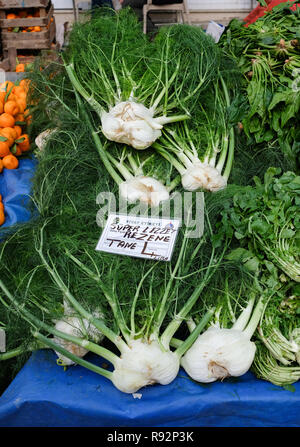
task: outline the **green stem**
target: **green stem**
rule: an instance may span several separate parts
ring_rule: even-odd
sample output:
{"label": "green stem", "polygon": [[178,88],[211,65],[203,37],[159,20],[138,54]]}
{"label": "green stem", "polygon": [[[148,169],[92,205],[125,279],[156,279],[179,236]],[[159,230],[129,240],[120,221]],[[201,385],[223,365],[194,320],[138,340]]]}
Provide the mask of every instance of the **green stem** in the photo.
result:
{"label": "green stem", "polygon": [[175,348],[179,348],[180,347],[182,343],[184,343],[183,341],[178,339],[174,337],[170,340],[170,346]]}
{"label": "green stem", "polygon": [[175,354],[179,357],[177,358],[181,358],[185,353],[192,345],[196,340],[202,331],[206,326],[209,322],[214,314],[215,308],[214,308],[207,311],[198,324],[185,341],[176,349]]}
{"label": "green stem", "polygon": [[135,323],[135,310],[137,301],[139,296],[140,290],[142,286],[144,281],[154,268],[155,266],[156,268],[157,263],[154,263],[153,267],[152,265],[151,267],[141,279],[136,290],[136,291],[131,307],[131,314],[130,318],[131,324],[131,335],[132,339],[136,334]]}
{"label": "green stem", "polygon": [[105,149],[104,149],[100,139],[97,132],[95,131],[93,127],[89,116],[79,96],[75,90],[75,92],[76,98],[80,105],[81,112],[82,112],[85,118],[87,124],[89,128],[93,139],[97,150],[100,157],[106,169],[109,173],[115,182],[119,185],[123,180],[117,173],[110,162],[107,156]]}
{"label": "green stem", "polygon": [[153,148],[157,150],[157,152],[165,158],[168,162],[172,164],[179,173],[181,175],[183,175],[184,174],[186,170],[185,166],[184,166],[178,162],[175,157],[172,156],[169,152],[162,148],[160,144],[158,143],[154,143],[152,146]]}
{"label": "green stem", "polygon": [[213,264],[215,251],[213,247],[208,268],[204,277],[199,286],[197,286],[192,294],[180,311],[177,314],[173,320],[166,328],[161,337],[161,341],[163,345],[167,349],[169,345],[171,339],[180,326],[182,322],[188,314],[194,305],[203,289],[209,282],[214,273],[219,266],[222,260],[225,253],[227,244],[225,244],[223,251],[219,259],[215,265]]}
{"label": "green stem", "polygon": [[254,293],[253,295],[249,300],[246,307],[242,312],[239,317],[235,322],[232,327],[232,329],[239,330],[243,331],[245,328],[248,322],[251,315],[251,314],[255,300],[255,298]]}
{"label": "green stem", "polygon": [[165,125],[165,124],[177,122],[187,120],[191,118],[191,116],[187,114],[181,114],[183,115],[179,115],[171,116],[170,117],[164,116],[156,117],[155,120],[157,122],[160,124]]}
{"label": "green stem", "polygon": [[85,368],[90,370],[111,380],[112,374],[112,372],[108,371],[89,362],[73,354],[72,354],[68,351],[41,334],[39,332],[35,331],[34,333],[33,331],[33,336],[40,341],[54,350],[67,357],[74,362]]}
{"label": "green stem", "polygon": [[99,103],[87,93],[87,92],[82,86],[76,77],[74,71],[74,67],[73,63],[70,64],[65,66],[66,70],[67,73],[72,84],[74,88],[91,106],[96,112],[99,115],[100,119],[103,112],[103,109]]}
{"label": "green stem", "polygon": [[232,127],[229,132],[230,143],[229,144],[228,156],[225,169],[223,175],[223,177],[227,180],[228,180],[232,167],[234,158],[235,138],[234,132],[234,128]]}
{"label": "green stem", "polygon": [[246,336],[250,339],[254,333],[260,320],[264,310],[265,305],[263,296],[261,296],[257,304],[250,320],[247,326],[243,331]]}
{"label": "green stem", "polygon": [[18,356],[26,352],[32,352],[39,349],[45,348],[46,346],[42,344],[37,344],[34,346],[30,346],[25,348],[21,346],[17,348],[10,350],[4,353],[0,353],[0,361],[4,361]]}
{"label": "green stem", "polygon": [[[55,269],[51,268],[44,256],[41,248],[37,249],[37,250],[47,270],[51,276],[62,292],[63,295],[67,300],[74,308],[78,313],[88,321],[101,332],[111,341],[115,344],[115,345],[121,352],[127,349],[126,343],[116,334],[110,329],[101,321],[85,310],[70,292]],[[41,230],[41,246],[42,248],[43,242],[43,227]],[[0,288],[2,283],[3,284],[0,280]]]}
{"label": "green stem", "polygon": [[181,182],[181,176],[179,175],[177,175],[175,179],[167,186],[166,187],[166,188],[169,193],[173,191]]}
{"label": "green stem", "polygon": [[[235,139],[234,129],[232,126],[229,132],[229,151],[226,143],[225,149],[226,148],[225,154],[226,156],[228,150],[228,156],[226,166],[224,171],[223,176],[226,180],[228,180],[231,170],[233,162],[234,155]],[[220,78],[222,85],[225,98],[226,106],[229,107],[230,105],[230,99],[227,87],[225,82],[223,78],[221,76]],[[223,157],[223,153],[222,155],[220,164],[220,166],[218,162],[217,166],[218,170],[220,167],[220,174],[224,163]]]}
{"label": "green stem", "polygon": [[182,243],[177,261],[173,270],[171,274],[163,296],[160,303],[157,317],[155,321],[155,329],[154,333],[157,337],[158,339],[159,330],[163,321],[165,314],[166,303],[167,303],[173,282],[177,272],[180,266],[182,257],[183,257],[186,248],[187,242],[187,230],[184,235],[184,238]]}
{"label": "green stem", "polygon": [[118,186],[119,185],[123,182],[123,180],[117,173],[110,163],[105,151],[103,148],[102,144],[97,132],[93,130],[91,133],[92,133],[92,137],[95,143],[97,150],[102,161],[106,169]]}
{"label": "green stem", "polygon": [[131,179],[133,176],[127,168],[127,167],[120,162],[117,161],[111,154],[107,153],[107,158],[113,163],[120,173],[122,176],[123,174],[124,179],[127,180]]}
{"label": "green stem", "polygon": [[[153,113],[153,115],[166,91],[166,86],[164,86],[160,93],[153,104],[150,108],[150,109]],[[179,62],[175,71],[174,69],[174,72],[169,81],[169,85],[171,85],[177,75],[179,68]]]}
{"label": "green stem", "polygon": [[130,332],[127,326],[121,309],[118,300],[115,300],[113,295],[107,289],[103,284],[99,276],[95,274],[87,267],[80,261],[68,251],[66,249],[66,255],[77,265],[91,278],[98,284],[102,291],[113,312],[116,321],[125,339],[128,341],[131,337]]}

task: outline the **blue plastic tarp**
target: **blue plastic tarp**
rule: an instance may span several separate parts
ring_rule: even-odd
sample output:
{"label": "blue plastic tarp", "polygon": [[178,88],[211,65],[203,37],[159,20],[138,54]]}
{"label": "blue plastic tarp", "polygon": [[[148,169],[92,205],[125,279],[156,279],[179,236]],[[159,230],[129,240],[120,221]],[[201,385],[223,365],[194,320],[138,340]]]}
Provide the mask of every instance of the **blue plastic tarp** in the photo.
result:
{"label": "blue plastic tarp", "polygon": [[37,161],[34,157],[27,157],[29,158],[19,159],[19,167],[13,170],[5,169],[3,171],[0,175],[0,192],[4,204],[6,221],[0,228],[10,227],[17,223],[22,223],[28,221],[32,216],[28,208],[28,205],[30,201],[31,187],[31,182]]}
{"label": "blue plastic tarp", "polygon": [[[259,380],[250,372],[239,378],[204,385],[193,382],[181,369],[177,378],[168,386],[154,385],[141,389],[136,396],[123,393],[116,389],[109,380],[77,365],[66,369],[56,364],[56,354],[50,350],[41,350],[34,353],[0,398],[0,427],[7,427],[300,427],[300,382],[294,384],[294,392],[288,391],[263,380]],[[103,367],[106,361],[90,353],[85,358]]]}

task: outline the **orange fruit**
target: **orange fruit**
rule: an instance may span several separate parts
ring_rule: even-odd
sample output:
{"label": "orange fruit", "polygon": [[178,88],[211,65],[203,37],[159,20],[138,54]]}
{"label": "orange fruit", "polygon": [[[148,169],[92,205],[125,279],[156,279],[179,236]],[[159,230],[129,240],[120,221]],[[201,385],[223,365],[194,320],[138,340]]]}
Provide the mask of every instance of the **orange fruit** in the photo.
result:
{"label": "orange fruit", "polygon": [[6,93],[2,91],[0,91],[0,101],[3,105],[4,106],[5,99],[6,95]]}
{"label": "orange fruit", "polygon": [[5,127],[0,130],[0,136],[7,138],[7,141],[6,141],[9,147],[10,147],[14,144],[16,137],[17,139],[17,134],[16,130],[12,127]]}
{"label": "orange fruit", "polygon": [[15,120],[14,116],[11,115],[7,113],[2,113],[0,116],[0,127],[4,127],[2,128],[9,127],[13,127],[15,124]]}
{"label": "orange fruit", "polygon": [[15,116],[15,122],[24,122],[25,124],[25,118],[23,113],[21,113]]}
{"label": "orange fruit", "polygon": [[9,96],[8,96],[6,101],[17,101],[18,98],[15,94],[11,93],[10,92]]}
{"label": "orange fruit", "polygon": [[[3,164],[2,160],[0,158],[0,174],[2,172],[4,167]],[[2,197],[0,194],[0,201],[2,204]]]}
{"label": "orange fruit", "polygon": [[18,158],[11,154],[4,157],[2,161],[3,161],[3,164],[6,169],[17,169],[19,165],[19,163]]}
{"label": "orange fruit", "polygon": [[23,134],[16,140],[20,140],[24,139],[22,140],[24,141],[18,142],[18,145],[22,151],[23,152],[25,152],[29,150],[30,148],[30,142],[28,134]]}
{"label": "orange fruit", "polygon": [[19,84],[19,86],[23,88],[25,92],[28,92],[29,87],[30,83],[30,80],[28,79],[22,79]]}
{"label": "orange fruit", "polygon": [[18,114],[21,113],[21,114],[24,113],[25,109],[26,109],[27,105],[26,101],[20,98],[19,97],[16,101],[17,106],[19,111]]}
{"label": "orange fruit", "polygon": [[19,138],[22,134],[22,130],[21,126],[17,125],[12,128],[15,130],[16,134],[16,138]]}
{"label": "orange fruit", "polygon": [[4,112],[6,113],[14,116],[20,113],[21,112],[20,108],[18,104],[18,102],[9,100],[9,101],[6,102],[4,106]]}
{"label": "orange fruit", "polygon": [[18,144],[15,144],[12,149],[11,152],[11,153],[17,157],[21,155],[22,155],[22,151]]}
{"label": "orange fruit", "polygon": [[25,91],[23,87],[19,85],[18,86],[14,86],[13,91],[12,89],[12,93],[18,97],[19,98],[24,98],[25,100],[26,96],[27,96]]}
{"label": "orange fruit", "polygon": [[10,89],[14,87],[14,86],[13,82],[9,81],[7,81],[3,82],[0,86],[0,90],[3,92],[7,92],[6,93],[10,91]]}
{"label": "orange fruit", "polygon": [[[25,64],[21,63],[19,64],[17,64],[16,67],[15,71],[18,72],[25,72]],[[27,32],[26,30],[23,32]]]}
{"label": "orange fruit", "polygon": [[[11,154],[9,146],[7,142],[1,141],[0,142],[0,158],[2,158],[6,156]],[[0,172],[2,172],[1,169]],[[3,169],[3,166],[2,167]]]}

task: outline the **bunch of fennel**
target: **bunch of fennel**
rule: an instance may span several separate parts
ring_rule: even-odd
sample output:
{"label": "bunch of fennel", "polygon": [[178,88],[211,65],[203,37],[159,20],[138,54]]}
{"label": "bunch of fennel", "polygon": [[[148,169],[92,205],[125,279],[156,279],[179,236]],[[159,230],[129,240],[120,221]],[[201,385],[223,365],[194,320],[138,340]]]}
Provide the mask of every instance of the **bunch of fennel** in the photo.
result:
{"label": "bunch of fennel", "polygon": [[91,22],[77,25],[71,33],[69,49],[64,59],[67,72],[74,87],[97,115],[101,125],[101,131],[107,139],[128,145],[140,150],[150,147],[160,136],[163,126],[169,123],[185,120],[192,116],[192,112],[201,94],[218,75],[218,68],[220,64],[220,51],[211,38],[201,28],[183,25],[162,28],[151,43],[143,34],[134,13],[127,9],[117,13],[110,15],[98,14]]}
{"label": "bunch of fennel", "polygon": [[[51,234],[51,222],[43,221],[33,230],[28,230],[32,235],[38,264],[22,276],[8,277],[16,292],[12,294],[2,278],[0,282],[1,302],[14,314],[18,314],[32,329],[32,339],[44,347],[52,348],[59,356],[59,363],[65,365],[75,363],[83,366],[111,380],[118,389],[126,393],[134,393],[144,386],[155,383],[168,384],[176,377],[180,366],[180,359],[196,338],[212,316],[213,309],[208,310],[190,336],[173,352],[170,347],[170,341],[185,319],[222,261],[224,250],[216,251],[212,246],[208,264],[199,262],[198,255],[205,240],[191,246],[188,253],[189,240],[187,228],[184,232],[177,258],[171,265],[156,262],[151,265],[144,261],[136,261],[136,268],[140,273],[133,282],[131,277],[127,288],[123,282],[119,288],[116,280],[124,268],[124,262],[109,256],[100,255],[87,247],[79,250],[74,244],[74,238],[61,242],[59,250],[54,245],[52,255],[49,248],[56,240],[57,236]],[[99,355],[113,364],[113,371],[106,370],[82,358],[89,351]],[[36,296],[37,288],[41,288],[41,277],[44,278],[43,285],[53,283],[47,290],[56,296],[56,300],[48,302]],[[98,344],[104,337],[111,342],[118,351],[119,355]],[[8,239],[3,250],[3,256],[10,250],[10,243]],[[18,348],[4,356],[18,355]],[[91,299],[98,295],[98,302],[92,304]],[[63,312],[59,302],[63,299],[65,304]],[[211,235],[207,235],[208,247],[210,243]],[[184,281],[185,276],[189,276],[189,282]],[[98,266],[102,260],[102,270]],[[59,255],[64,246],[64,253]]]}
{"label": "bunch of fennel", "polygon": [[231,104],[228,88],[224,79],[220,75],[220,80],[215,82],[211,92],[212,97],[208,96],[209,101],[205,102],[201,100],[199,104],[199,111],[190,122],[176,123],[163,131],[163,136],[153,146],[157,152],[169,161],[180,174],[183,188],[188,191],[201,190],[215,192],[225,188],[229,177],[233,162],[235,142],[235,133],[233,125],[228,122],[227,110]]}
{"label": "bunch of fennel", "polygon": [[290,281],[281,285],[267,305],[258,330],[258,337],[260,342],[258,345],[258,351],[254,362],[253,369],[257,377],[270,381],[276,385],[283,386],[292,384],[300,379],[300,323],[299,312],[300,306],[299,295],[299,285],[292,281]]}
{"label": "bunch of fennel", "polygon": [[[208,383],[231,377],[239,377],[246,373],[251,367],[255,357],[256,351],[256,342],[251,340],[264,311],[266,296],[256,284],[255,280],[243,282],[243,272],[238,271],[232,279],[227,271],[218,278],[219,284],[214,281],[202,296],[200,301],[195,305],[187,322],[188,329],[191,333],[196,326],[195,322],[204,309],[210,307],[214,302],[215,310],[213,318],[181,359],[181,366],[192,379],[202,383]],[[173,346],[180,346],[182,342],[174,337],[172,341]],[[249,294],[249,289],[253,290],[245,300],[245,295]]]}

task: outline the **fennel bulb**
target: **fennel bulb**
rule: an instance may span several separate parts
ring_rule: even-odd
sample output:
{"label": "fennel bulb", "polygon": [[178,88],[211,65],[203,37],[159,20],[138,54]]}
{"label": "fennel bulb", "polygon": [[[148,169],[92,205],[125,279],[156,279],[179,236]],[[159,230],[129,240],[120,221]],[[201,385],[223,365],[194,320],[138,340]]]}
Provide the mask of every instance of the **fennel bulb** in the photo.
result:
{"label": "fennel bulb", "polygon": [[106,138],[112,141],[129,145],[136,149],[145,149],[152,145],[155,140],[161,136],[161,130],[163,126],[159,122],[159,118],[153,118],[153,112],[142,104],[129,100],[118,103],[107,112],[102,112],[101,117],[102,131]]}
{"label": "fennel bulb", "polygon": [[157,383],[164,385],[171,383],[177,375],[180,364],[179,357],[174,353],[169,350],[163,351],[156,340],[148,341],[139,339],[128,342],[128,350],[124,351],[116,363],[111,379],[116,388],[126,393],[133,393],[145,386]]}
{"label": "fennel bulb", "polygon": [[169,193],[166,187],[159,181],[151,177],[141,176],[133,177],[121,183],[119,187],[120,189],[120,195],[130,203],[134,203],[138,201],[145,203],[152,206],[158,206],[160,202],[164,201],[169,199]]}
{"label": "fennel bulb", "polygon": [[181,364],[189,376],[200,382],[206,383],[213,382],[219,379],[221,380],[230,376],[238,376],[242,375],[248,371],[254,359],[256,348],[255,343],[250,341],[249,337],[241,331],[232,329],[211,327],[200,336],[182,359]]}
{"label": "fennel bulb", "polygon": [[252,297],[239,317],[230,329],[213,326],[209,327],[205,332],[201,334],[190,348],[181,359],[181,365],[190,377],[199,382],[208,383],[223,379],[230,376],[238,377],[246,373],[252,365],[255,356],[256,348],[256,344],[250,340],[255,331],[263,310],[262,297],[259,301],[248,324],[254,302]]}
{"label": "fennel bulb", "polygon": [[187,169],[182,176],[182,185],[186,191],[195,191],[199,189],[202,189],[207,191],[214,192],[224,189],[227,185],[227,178],[223,177],[217,168],[208,165],[199,161]]}
{"label": "fennel bulb", "polygon": [[53,129],[47,129],[40,133],[35,139],[35,143],[39,150],[42,151],[46,146],[48,138],[58,129],[55,128]]}
{"label": "fennel bulb", "polygon": [[[98,329],[91,325],[87,319],[72,315],[74,312],[66,301],[64,303],[64,315],[61,320],[55,321],[55,328],[56,330],[72,336],[79,337],[87,336],[95,342],[99,343],[104,337],[104,336]],[[53,341],[71,353],[81,358],[85,356],[89,350],[82,346],[77,345],[71,341],[63,339],[57,336],[53,336]],[[70,359],[57,351],[55,351],[58,357],[58,363],[63,366],[68,366],[76,363]],[[96,311],[95,316],[101,318],[100,314]]]}

